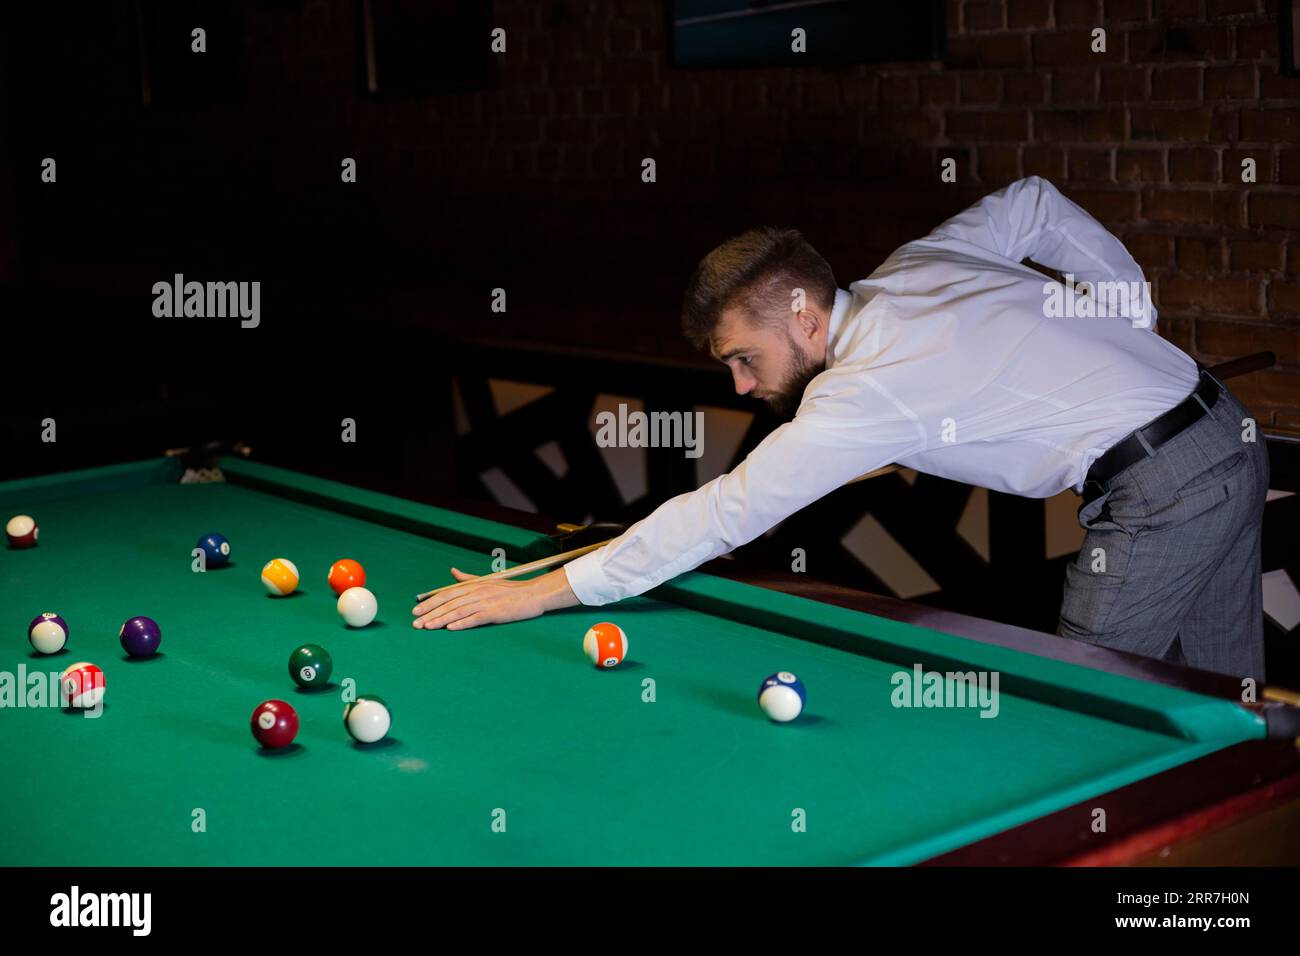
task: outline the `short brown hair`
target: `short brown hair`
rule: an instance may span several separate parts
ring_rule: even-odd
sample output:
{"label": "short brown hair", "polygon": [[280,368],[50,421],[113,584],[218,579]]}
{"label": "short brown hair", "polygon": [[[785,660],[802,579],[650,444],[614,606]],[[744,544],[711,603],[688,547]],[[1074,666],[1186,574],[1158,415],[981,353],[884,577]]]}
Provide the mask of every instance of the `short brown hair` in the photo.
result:
{"label": "short brown hair", "polygon": [[790,307],[790,292],[796,288],[804,288],[809,300],[828,310],[833,306],[837,284],[830,266],[797,230],[767,226],[749,230],[724,242],[708,254],[697,267],[686,288],[682,316],[683,332],[697,348],[708,348],[714,331],[724,312],[736,306],[742,309],[756,322],[773,320]]}

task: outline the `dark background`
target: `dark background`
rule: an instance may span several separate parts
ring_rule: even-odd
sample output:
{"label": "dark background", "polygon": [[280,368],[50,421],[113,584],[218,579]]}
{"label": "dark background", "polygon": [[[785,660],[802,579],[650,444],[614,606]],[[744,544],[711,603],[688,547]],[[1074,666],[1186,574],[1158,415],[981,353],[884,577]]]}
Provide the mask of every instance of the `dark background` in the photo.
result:
{"label": "dark background", "polygon": [[[1009,181],[1034,173],[1049,178],[1122,237],[1154,284],[1162,334],[1207,363],[1272,348],[1280,364],[1232,383],[1282,450],[1300,425],[1300,80],[1280,74],[1276,0],[1000,0],[940,3],[943,59],[774,68],[678,68],[671,65],[667,5],[655,0],[497,0],[493,4],[267,0],[191,3],[8,4],[0,28],[0,315],[4,329],[0,478],[131,459],[212,440],[249,441],[258,457],[417,497],[488,496],[478,476],[494,459],[554,519],[635,518],[692,481],[676,463],[651,456],[649,494],[624,502],[594,458],[557,480],[522,452],[553,436],[580,462],[590,401],[600,390],[680,409],[684,398],[738,408],[725,375],[691,352],[676,328],[681,291],[694,263],[721,239],[760,222],[797,225],[831,262],[842,285],[869,274],[892,249]],[[932,602],[1050,630],[1062,563],[1041,558],[1041,502],[992,500],[994,559],[983,561],[952,530],[971,489],[929,478],[911,487],[893,479],[830,496],[792,538],[824,546],[818,572],[868,589],[881,584],[835,548],[836,535],[870,510],[944,588]],[[262,282],[262,327],[246,331],[230,320],[154,319],[150,286],[179,272],[191,279]],[[556,387],[542,409],[496,421],[485,387],[494,375]],[[1272,542],[1274,567],[1294,563],[1295,506],[1286,504]],[[345,447],[336,439],[343,416],[364,422],[366,441]],[[453,376],[474,428],[466,437],[453,424]],[[188,53],[190,23],[208,27],[208,54]],[[506,53],[488,53],[483,24],[506,30]],[[387,45],[368,52],[364,25],[368,10]],[[59,443],[39,442],[40,419],[58,420]],[[42,158],[58,160],[57,185],[39,182]],[[1108,52],[1087,52],[1092,28],[1107,30]],[[1293,483],[1296,469],[1275,450],[1275,476]],[[1241,159],[1257,161],[1258,183],[1240,183]],[[339,182],[344,157],[357,160],[358,183]],[[957,182],[938,181],[942,159],[956,160]],[[508,294],[507,314],[490,311],[495,288]],[[872,3],[858,3],[874,50]],[[641,181],[643,159],[656,160],[657,182]],[[790,540],[781,537],[766,556],[780,564]],[[759,416],[741,452],[772,425]]]}

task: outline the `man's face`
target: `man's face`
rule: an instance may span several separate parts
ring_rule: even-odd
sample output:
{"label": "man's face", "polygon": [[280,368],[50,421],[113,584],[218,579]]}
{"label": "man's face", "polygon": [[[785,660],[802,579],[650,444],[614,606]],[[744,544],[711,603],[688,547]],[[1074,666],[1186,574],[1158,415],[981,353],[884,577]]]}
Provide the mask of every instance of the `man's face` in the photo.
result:
{"label": "man's face", "polygon": [[731,369],[737,393],[761,399],[784,421],[794,417],[808,383],[825,369],[824,340],[821,347],[822,359],[813,358],[819,339],[815,329],[810,333],[808,324],[793,313],[785,323],[754,323],[740,310],[730,310],[723,315],[713,339],[712,354]]}

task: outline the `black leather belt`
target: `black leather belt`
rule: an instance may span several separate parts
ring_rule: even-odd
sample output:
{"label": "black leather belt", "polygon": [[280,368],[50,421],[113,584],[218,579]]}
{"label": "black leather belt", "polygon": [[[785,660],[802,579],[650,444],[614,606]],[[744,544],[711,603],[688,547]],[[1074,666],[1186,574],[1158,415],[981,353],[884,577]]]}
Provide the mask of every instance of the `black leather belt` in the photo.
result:
{"label": "black leather belt", "polygon": [[1217,401],[1222,387],[1210,373],[1202,369],[1198,386],[1188,398],[1121,440],[1093,462],[1088,472],[1083,494],[1086,501],[1091,501],[1105,493],[1109,482],[1130,466],[1154,454],[1156,450],[1208,413]]}

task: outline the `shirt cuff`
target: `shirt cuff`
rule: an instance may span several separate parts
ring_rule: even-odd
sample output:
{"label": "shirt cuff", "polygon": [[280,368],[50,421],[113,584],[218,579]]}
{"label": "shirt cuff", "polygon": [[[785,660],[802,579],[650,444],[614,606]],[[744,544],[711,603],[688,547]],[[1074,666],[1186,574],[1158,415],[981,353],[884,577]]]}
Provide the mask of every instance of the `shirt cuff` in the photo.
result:
{"label": "shirt cuff", "polygon": [[604,573],[599,560],[599,552],[593,552],[568,562],[564,568],[570,588],[581,603],[588,606],[599,606],[617,600],[618,596]]}

